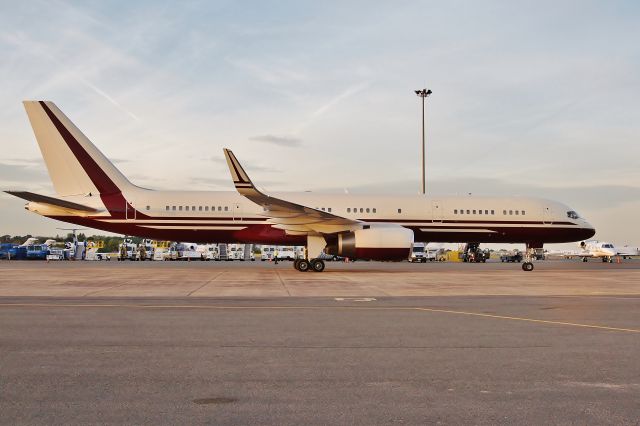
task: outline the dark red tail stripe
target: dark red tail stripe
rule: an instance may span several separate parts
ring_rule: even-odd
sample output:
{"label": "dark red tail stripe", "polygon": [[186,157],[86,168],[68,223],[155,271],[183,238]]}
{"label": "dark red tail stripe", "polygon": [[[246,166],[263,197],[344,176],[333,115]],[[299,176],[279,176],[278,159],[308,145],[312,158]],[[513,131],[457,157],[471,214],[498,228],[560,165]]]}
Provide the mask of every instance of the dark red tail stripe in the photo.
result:
{"label": "dark red tail stripe", "polygon": [[44,101],[39,102],[52,122],[59,132],[93,183],[101,194],[109,194],[120,193],[121,191],[102,169],[80,144],[66,127],[60,121]]}
{"label": "dark red tail stripe", "polygon": [[250,182],[246,181],[242,176],[242,175],[236,165],[237,162],[239,164],[234,154],[230,152],[230,155],[232,158],[231,164],[234,169],[235,172],[238,177],[238,181],[233,183],[246,183],[250,184]]}
{"label": "dark red tail stripe", "polygon": [[124,217],[128,214],[136,217],[143,218],[147,216],[134,209],[126,200],[122,194],[120,189],[103,170],[50,109],[44,101],[38,101],[78,161],[85,172],[99,192],[102,201],[113,217]]}

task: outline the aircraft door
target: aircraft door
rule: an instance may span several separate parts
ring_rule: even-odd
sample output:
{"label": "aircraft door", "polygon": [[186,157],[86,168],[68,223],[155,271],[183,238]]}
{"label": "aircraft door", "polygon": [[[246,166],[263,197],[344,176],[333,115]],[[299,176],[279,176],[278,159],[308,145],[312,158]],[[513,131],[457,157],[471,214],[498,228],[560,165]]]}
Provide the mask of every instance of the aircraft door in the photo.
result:
{"label": "aircraft door", "polygon": [[437,200],[433,200],[435,201],[432,201],[432,222],[441,223],[443,220],[443,207],[441,202]]}
{"label": "aircraft door", "polygon": [[232,209],[233,221],[241,221],[242,219],[242,211],[241,204],[237,203],[235,203],[232,205]]}
{"label": "aircraft door", "polygon": [[132,205],[132,204],[125,200],[125,209],[124,207],[125,215],[125,219],[130,220],[135,220],[137,211],[136,210]]}
{"label": "aircraft door", "polygon": [[544,207],[543,208],[543,223],[546,224],[552,224],[553,220],[553,212],[551,208],[552,207],[546,206]]}

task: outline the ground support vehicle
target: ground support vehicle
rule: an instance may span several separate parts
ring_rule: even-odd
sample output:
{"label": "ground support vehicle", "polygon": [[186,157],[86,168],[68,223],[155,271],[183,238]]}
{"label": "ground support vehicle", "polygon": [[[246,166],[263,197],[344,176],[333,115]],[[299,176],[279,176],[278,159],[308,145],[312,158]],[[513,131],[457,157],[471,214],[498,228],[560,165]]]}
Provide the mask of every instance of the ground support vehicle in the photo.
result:
{"label": "ground support vehicle", "polygon": [[463,262],[474,263],[485,263],[490,256],[489,250],[481,250],[478,243],[469,243],[465,245],[463,250],[461,254],[461,259]]}
{"label": "ground support vehicle", "polygon": [[500,257],[501,262],[511,262],[518,263],[522,262],[523,258],[523,253],[518,250],[514,250],[509,252],[503,253]]}

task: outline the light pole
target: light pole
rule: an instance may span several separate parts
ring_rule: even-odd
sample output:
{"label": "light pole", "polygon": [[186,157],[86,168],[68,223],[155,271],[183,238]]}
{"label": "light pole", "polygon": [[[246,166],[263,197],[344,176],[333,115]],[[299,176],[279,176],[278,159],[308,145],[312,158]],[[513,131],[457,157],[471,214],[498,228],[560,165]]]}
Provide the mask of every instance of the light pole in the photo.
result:
{"label": "light pole", "polygon": [[420,90],[415,90],[416,95],[422,98],[422,187],[421,187],[423,196],[426,192],[426,182],[425,159],[425,98],[432,94],[432,91],[425,88]]}

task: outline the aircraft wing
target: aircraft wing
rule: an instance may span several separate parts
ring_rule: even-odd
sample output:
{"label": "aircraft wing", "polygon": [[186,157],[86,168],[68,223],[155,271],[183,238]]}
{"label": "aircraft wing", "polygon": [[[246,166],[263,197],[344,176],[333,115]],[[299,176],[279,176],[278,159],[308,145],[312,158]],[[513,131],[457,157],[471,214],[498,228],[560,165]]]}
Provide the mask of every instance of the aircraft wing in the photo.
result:
{"label": "aircraft wing", "polygon": [[87,206],[56,198],[25,191],[5,191],[6,193],[31,202],[50,205],[68,210],[74,210],[89,213],[94,213],[100,210]]}
{"label": "aircraft wing", "polygon": [[257,204],[263,207],[265,216],[270,218],[269,222],[277,228],[282,229],[291,234],[306,234],[331,233],[362,228],[363,222],[347,218],[292,202],[267,195],[257,189],[231,150],[223,149],[229,167],[236,190],[242,195]]}

